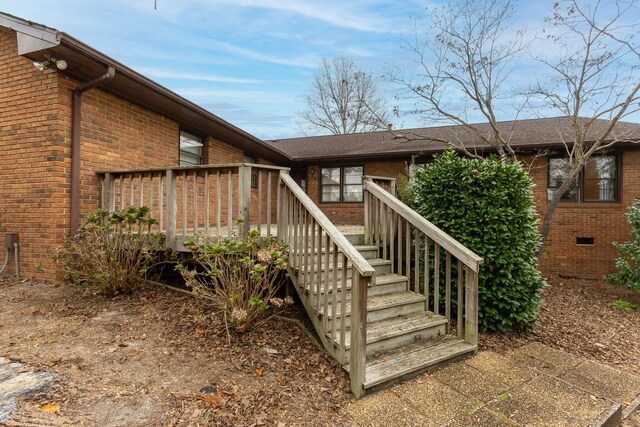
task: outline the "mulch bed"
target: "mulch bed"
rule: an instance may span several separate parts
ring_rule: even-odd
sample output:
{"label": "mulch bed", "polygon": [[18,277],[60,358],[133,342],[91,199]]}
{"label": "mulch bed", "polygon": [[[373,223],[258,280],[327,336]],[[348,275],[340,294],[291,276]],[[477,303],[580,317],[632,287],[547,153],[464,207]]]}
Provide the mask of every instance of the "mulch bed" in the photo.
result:
{"label": "mulch bed", "polygon": [[550,277],[548,281],[548,286],[543,292],[544,303],[539,309],[537,326],[530,336],[497,333],[493,334],[480,334],[480,349],[501,352],[506,352],[531,342],[539,342],[558,349],[640,375],[640,310],[623,309],[613,306],[613,300],[624,300],[640,307],[640,292],[594,280],[590,280],[556,277]]}
{"label": "mulch bed", "polygon": [[[16,419],[37,419],[48,425],[265,425],[348,425],[340,410],[350,399],[348,376],[294,321],[276,318],[263,327],[243,335],[234,335],[229,345],[221,320],[208,312],[207,307],[191,296],[159,287],[146,287],[133,295],[108,299],[80,292],[69,286],[31,281],[0,280],[0,355],[20,360],[34,368],[50,370],[58,380],[51,391],[24,402]],[[640,375],[640,311],[626,310],[612,306],[614,300],[621,299],[640,305],[640,293],[596,281],[558,278],[549,278],[536,330],[528,337],[512,334],[481,334],[479,348],[504,353],[534,341],[619,368]],[[46,402],[61,405],[60,414],[44,419],[41,408]],[[304,321],[304,314],[298,309],[283,314],[287,317]],[[207,385],[216,387],[215,392],[204,394],[199,390]],[[637,417],[628,420],[626,426],[639,422]]]}

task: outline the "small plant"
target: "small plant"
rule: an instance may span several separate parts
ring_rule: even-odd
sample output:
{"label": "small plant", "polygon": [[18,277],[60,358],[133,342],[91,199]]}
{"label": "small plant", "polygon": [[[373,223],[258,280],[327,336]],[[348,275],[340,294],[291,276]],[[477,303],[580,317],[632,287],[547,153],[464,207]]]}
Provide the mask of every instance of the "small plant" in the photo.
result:
{"label": "small plant", "polygon": [[632,241],[621,243],[614,243],[614,246],[618,249],[619,253],[615,263],[618,271],[616,273],[610,274],[604,276],[605,281],[615,284],[622,285],[632,289],[640,291],[640,199],[637,199],[630,208],[627,217],[627,221],[632,227],[631,233]]}
{"label": "small plant", "polygon": [[228,334],[230,325],[240,332],[246,332],[265,318],[271,305],[279,310],[284,304],[294,302],[289,298],[283,300],[274,296],[283,280],[283,273],[286,269],[288,260],[287,246],[273,238],[261,239],[257,231],[250,231],[244,240],[229,238],[216,239],[210,244],[204,236],[185,242],[185,246],[192,252],[197,268],[190,267],[184,264],[178,264],[177,268],[194,294],[204,296],[211,300],[215,308],[223,313]]}
{"label": "small plant", "polygon": [[640,311],[640,306],[632,303],[628,301],[622,299],[618,299],[611,302],[612,307],[624,310],[631,311],[637,310]]}
{"label": "small plant", "polygon": [[59,249],[56,258],[63,280],[108,296],[130,293],[143,283],[146,273],[154,264],[159,253],[164,251],[164,237],[162,233],[152,232],[152,226],[158,223],[151,217],[149,207],[132,207],[111,213],[101,210],[87,216],[83,225],[76,236],[67,239],[65,245]]}

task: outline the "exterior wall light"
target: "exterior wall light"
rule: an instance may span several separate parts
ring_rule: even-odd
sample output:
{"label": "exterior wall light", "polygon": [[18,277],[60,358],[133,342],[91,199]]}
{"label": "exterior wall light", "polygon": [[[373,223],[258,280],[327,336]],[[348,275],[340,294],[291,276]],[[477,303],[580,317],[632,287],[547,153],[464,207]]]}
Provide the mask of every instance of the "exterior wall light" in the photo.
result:
{"label": "exterior wall light", "polygon": [[47,60],[43,61],[34,61],[34,65],[37,70],[41,72],[48,68],[53,68],[53,64],[59,70],[65,70],[68,65],[66,61],[61,59],[57,59],[53,57],[46,55]]}

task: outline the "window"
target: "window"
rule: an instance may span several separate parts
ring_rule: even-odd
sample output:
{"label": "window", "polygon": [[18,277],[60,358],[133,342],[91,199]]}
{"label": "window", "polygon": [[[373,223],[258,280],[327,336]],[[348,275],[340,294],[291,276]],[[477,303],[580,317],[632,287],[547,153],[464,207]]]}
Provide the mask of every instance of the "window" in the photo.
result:
{"label": "window", "polygon": [[321,177],[320,188],[321,202],[352,202],[363,202],[363,187],[362,182],[363,170],[363,166],[350,166],[348,167],[343,167],[321,168]]}
{"label": "window", "polygon": [[179,163],[180,166],[191,166],[200,165],[205,163],[205,150],[203,138],[184,131],[180,131],[180,140]]}
{"label": "window", "polygon": [[[618,200],[618,157],[614,154],[604,155],[593,156],[583,168],[575,183],[560,199],[564,200],[578,202],[614,202]],[[550,158],[549,163],[548,186],[548,197],[550,200],[554,193],[562,184],[565,178],[569,174],[571,166],[567,158]]]}

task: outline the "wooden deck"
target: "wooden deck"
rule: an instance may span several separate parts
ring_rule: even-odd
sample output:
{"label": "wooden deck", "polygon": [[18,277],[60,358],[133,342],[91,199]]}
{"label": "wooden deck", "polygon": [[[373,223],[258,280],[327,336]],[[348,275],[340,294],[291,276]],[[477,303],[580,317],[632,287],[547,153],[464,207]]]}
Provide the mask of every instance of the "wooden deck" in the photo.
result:
{"label": "wooden deck", "polygon": [[273,236],[289,244],[289,276],[326,350],[349,371],[352,391],[356,397],[477,351],[478,313],[478,273],[481,261],[479,257],[395,198],[395,181],[379,177],[364,177],[364,217],[362,226],[337,226],[330,221],[289,175],[287,168],[243,163],[182,168],[100,172],[103,208],[112,210],[130,205],[148,206],[159,223],[156,230],[166,233],[166,247],[182,251],[186,240],[197,235],[239,237],[251,230],[258,230],[263,237]]}

